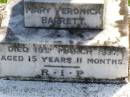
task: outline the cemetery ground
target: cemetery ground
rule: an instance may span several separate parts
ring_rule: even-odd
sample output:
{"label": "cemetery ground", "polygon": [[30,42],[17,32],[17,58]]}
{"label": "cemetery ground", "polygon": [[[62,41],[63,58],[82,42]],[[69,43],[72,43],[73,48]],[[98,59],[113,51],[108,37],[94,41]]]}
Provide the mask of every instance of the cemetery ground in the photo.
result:
{"label": "cemetery ground", "polygon": [[[8,80],[0,79],[0,97],[130,97],[130,84],[128,83],[120,83],[114,84],[109,83],[103,84],[105,83],[66,83],[54,82],[36,81],[28,81]],[[1,21],[4,16],[4,11],[5,5],[1,5],[3,6],[0,6],[0,24],[1,22]],[[0,31],[2,30],[1,28]]]}

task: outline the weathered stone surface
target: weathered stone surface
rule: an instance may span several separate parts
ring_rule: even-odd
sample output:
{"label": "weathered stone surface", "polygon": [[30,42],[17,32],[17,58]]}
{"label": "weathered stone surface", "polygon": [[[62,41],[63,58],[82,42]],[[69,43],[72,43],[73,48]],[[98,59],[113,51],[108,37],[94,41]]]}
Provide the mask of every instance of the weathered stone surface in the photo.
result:
{"label": "weathered stone surface", "polygon": [[[127,9],[127,5],[125,0],[124,1],[120,1],[112,0],[106,1],[107,3],[106,7],[106,11],[105,11],[107,15],[106,14],[105,25],[105,29],[103,30],[87,30],[61,29],[63,30],[52,29],[32,28],[25,28],[24,25],[24,19],[23,12],[24,14],[23,7],[23,1],[21,0],[13,0],[12,2],[8,4],[6,9],[7,13],[6,18],[3,19],[1,26],[6,29],[2,31],[5,33],[3,39],[1,39],[1,42],[20,42],[33,43],[54,44],[70,45],[74,45],[99,46],[109,46],[124,47],[128,48],[129,47],[128,42],[128,28]],[[119,13],[119,9],[120,11],[122,13]],[[119,6],[122,5],[123,7]],[[121,25],[123,26],[118,26]],[[6,37],[5,35],[6,33]]]}
{"label": "weathered stone surface", "polygon": [[130,84],[96,84],[92,84],[74,83],[64,83],[50,82],[28,81],[16,81],[4,80],[0,80],[0,96],[3,97],[87,97],[85,96],[90,97],[130,97]]}
{"label": "weathered stone surface", "polygon": [[[14,0],[6,7],[7,13],[7,17],[3,19],[2,23],[2,27],[0,37],[2,51],[1,55],[10,54],[14,59],[12,60],[17,60],[17,56],[22,56],[24,55],[26,57],[30,56],[34,56],[34,60],[38,55],[38,60],[43,56],[41,52],[41,54],[37,53],[37,54],[32,52],[32,51],[28,53],[22,52],[11,52],[7,51],[8,45],[12,45],[16,46],[15,44],[19,43],[20,44],[24,44],[32,50],[32,44],[39,45],[53,45],[52,47],[55,45],[62,45],[65,47],[67,44],[69,48],[73,45],[74,48],[78,47],[76,45],[82,46],[87,49],[90,48],[87,46],[95,47],[97,50],[101,46],[107,46],[105,50],[110,54],[109,49],[116,48],[111,51],[116,51],[120,50],[119,52],[119,56],[112,55],[104,57],[104,55],[101,55],[101,56],[97,54],[98,50],[95,51],[93,56],[99,59],[105,58],[116,59],[112,62],[116,62],[115,60],[121,59],[122,57],[124,64],[111,65],[113,64],[108,65],[108,64],[104,65],[100,64],[100,66],[95,64],[91,65],[82,65],[80,66],[86,66],[86,71],[85,68],[84,67],[83,71],[88,72],[83,78],[87,78],[88,75],[90,79],[91,78],[96,76],[96,78],[100,78],[100,73],[104,78],[101,79],[106,79],[106,74],[107,75],[109,79],[114,79],[118,78],[127,77],[128,75],[127,68],[128,70],[128,61],[127,59],[128,53],[126,52],[129,46],[128,45],[128,30],[127,17],[126,2],[121,0],[111,0],[107,1],[106,10],[105,29],[103,30],[74,30],[70,29],[66,30],[46,29],[38,28],[25,28],[24,25],[23,7],[22,3],[23,4],[22,0]],[[16,78],[17,74],[21,75],[20,74],[20,72],[23,79],[25,77],[30,74],[33,75],[30,77],[35,77],[35,73],[36,74],[40,74],[42,67],[46,65],[50,65],[50,63],[47,64],[42,64],[41,60],[33,63],[34,62],[20,62],[12,61],[10,62],[9,60],[4,62],[2,60],[1,63],[0,68],[1,72],[5,71],[6,76],[3,72],[2,75],[4,77],[8,77],[6,75],[11,76],[12,75],[8,75],[10,71]],[[63,55],[65,54],[59,55],[56,54],[57,49],[52,51],[54,52],[50,54],[48,52],[48,57],[55,57],[57,56],[61,58],[62,56],[65,57],[70,57],[71,55],[72,59],[74,59],[78,56],[79,57],[83,57],[83,60],[86,56],[88,58],[89,55],[73,55],[73,58],[71,54],[66,56]],[[104,72],[109,70],[109,69],[113,72],[110,72],[102,73],[104,69]],[[36,76],[42,79],[46,77],[44,77],[40,75]],[[58,72],[62,73],[64,69],[56,71]],[[30,73],[31,72],[30,68],[33,68],[34,72]],[[55,66],[58,64],[51,63],[51,64]],[[24,75],[24,69],[26,72],[26,76]],[[65,63],[63,63],[59,65],[65,65]],[[8,66],[4,65],[1,65],[5,63]],[[118,13],[120,9],[121,13]],[[26,69],[25,66],[29,66]],[[96,48],[95,46],[100,46]],[[11,69],[6,69],[8,67]],[[51,70],[53,72],[54,72],[52,68]],[[101,67],[102,68],[98,68],[96,67]],[[69,64],[70,66],[73,64]],[[74,72],[74,70],[70,70],[72,71]],[[67,75],[67,73],[64,74]],[[60,77],[60,75],[57,76]],[[93,74],[98,74],[96,75]],[[78,79],[81,80],[83,79]]]}
{"label": "weathered stone surface", "polygon": [[128,59],[127,52],[125,48],[121,48],[111,47],[112,48],[104,47],[94,47],[78,46],[62,45],[54,45],[34,44],[17,44],[11,43],[13,44],[0,44],[0,60],[1,62],[0,67],[1,73],[0,71],[0,76],[12,76],[33,77],[41,77],[42,79],[46,79],[51,80],[52,78],[55,79],[59,79],[67,81],[70,80],[70,81],[77,80],[84,80],[88,78],[103,79],[114,79],[123,78],[127,77],[128,73]]}
{"label": "weathered stone surface", "polygon": [[28,27],[40,27],[57,28],[78,28],[95,29],[103,29],[104,10],[104,6],[103,3],[97,2],[97,0],[94,4],[93,0],[92,0],[92,4],[90,1],[83,2],[75,0],[72,2],[70,0],[66,1],[67,0],[61,0],[58,2],[59,1],[49,0],[50,1],[44,0],[45,1],[41,0],[37,1],[29,0],[25,0],[24,6],[25,12],[24,11],[25,17],[25,26]]}

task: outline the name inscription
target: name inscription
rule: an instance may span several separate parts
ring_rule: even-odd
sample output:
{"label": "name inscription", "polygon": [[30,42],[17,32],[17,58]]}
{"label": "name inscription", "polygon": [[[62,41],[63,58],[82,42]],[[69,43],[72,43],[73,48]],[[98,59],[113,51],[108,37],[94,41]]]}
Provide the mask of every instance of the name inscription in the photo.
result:
{"label": "name inscription", "polygon": [[87,28],[102,29],[103,23],[103,4],[73,4],[67,3],[69,4],[59,3],[47,3],[43,2],[39,3],[37,2],[25,2],[25,25],[27,26],[44,27],[48,27],[65,28]]}
{"label": "name inscription", "polygon": [[[13,74],[10,76],[25,76],[23,77],[30,76],[41,76],[43,79],[48,78],[87,78],[92,77],[105,79],[108,78],[112,79],[113,78],[117,78],[128,75],[127,74],[127,55],[125,49],[123,48],[119,48],[113,47],[109,48],[105,47],[96,47],[76,46],[55,45],[30,44],[11,44],[13,45],[6,44],[2,44],[4,45],[0,45],[0,54],[1,67],[0,67],[3,72],[0,73],[0,75],[5,76],[3,75],[8,75]],[[5,49],[1,49],[1,48],[3,48]]]}

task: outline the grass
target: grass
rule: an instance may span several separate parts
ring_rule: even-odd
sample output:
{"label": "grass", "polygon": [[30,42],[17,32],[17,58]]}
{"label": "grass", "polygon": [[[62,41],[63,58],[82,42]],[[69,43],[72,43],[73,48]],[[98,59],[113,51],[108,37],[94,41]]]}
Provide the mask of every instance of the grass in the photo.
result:
{"label": "grass", "polygon": [[130,0],[128,0],[128,4],[130,8]]}
{"label": "grass", "polygon": [[0,0],[0,3],[7,3],[7,0]]}

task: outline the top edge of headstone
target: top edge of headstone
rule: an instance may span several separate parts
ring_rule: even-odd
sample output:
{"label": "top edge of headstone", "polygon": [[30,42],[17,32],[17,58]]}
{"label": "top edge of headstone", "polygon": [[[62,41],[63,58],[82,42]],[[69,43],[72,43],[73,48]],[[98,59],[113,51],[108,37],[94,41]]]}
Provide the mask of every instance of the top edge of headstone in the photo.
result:
{"label": "top edge of headstone", "polygon": [[26,2],[41,2],[54,3],[73,3],[82,4],[86,3],[93,4],[104,4],[104,0],[23,0]]}

